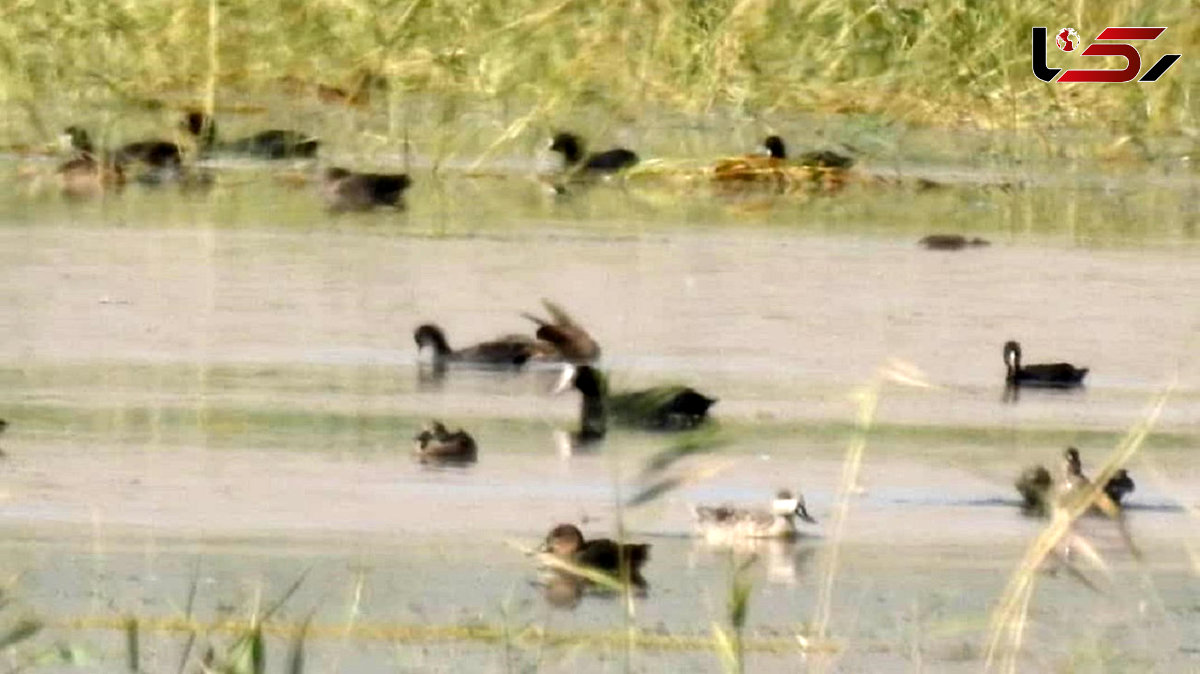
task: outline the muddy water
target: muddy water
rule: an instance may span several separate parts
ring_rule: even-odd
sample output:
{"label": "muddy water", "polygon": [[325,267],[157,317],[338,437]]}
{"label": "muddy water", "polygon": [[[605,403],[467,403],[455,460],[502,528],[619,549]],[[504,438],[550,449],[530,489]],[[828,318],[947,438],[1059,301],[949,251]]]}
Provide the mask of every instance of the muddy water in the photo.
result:
{"label": "muddy water", "polygon": [[[1194,669],[1200,640],[1193,548],[1200,475],[1192,458],[1200,442],[1200,262],[1194,178],[1151,173],[1072,183],[1070,189],[957,187],[928,191],[856,188],[835,197],[715,194],[693,185],[642,184],[550,196],[542,184],[520,177],[419,179],[406,212],[330,217],[312,194],[252,170],[227,170],[210,193],[131,188],[118,197],[69,203],[10,162],[0,200],[0,414],[13,424],[0,443],[8,455],[0,491],[1,563],[12,595],[53,627],[38,639],[68,641],[114,672],[124,666],[120,630],[71,628],[77,617],[177,617],[195,581],[199,620],[245,614],[309,573],[280,616],[293,625],[312,613],[317,626],[542,626],[553,632],[599,634],[626,625],[621,601],[588,596],[572,611],[548,608],[523,552],[557,521],[586,522],[585,531],[610,536],[618,526],[614,501],[638,488],[640,466],[666,439],[616,430],[596,455],[562,456],[554,432],[572,428],[578,402],[546,395],[556,373],[497,374],[455,371],[438,383],[419,377],[411,331],[420,322],[437,321],[457,345],[530,327],[519,315],[547,296],[569,308],[599,339],[615,388],[682,380],[718,397],[719,449],[682,465],[713,475],[623,516],[631,536],[653,543],[649,596],[636,602],[636,624],[669,637],[704,635],[724,617],[731,559],[688,540],[688,504],[711,501],[755,503],[779,486],[801,487],[819,523],[797,547],[759,548],[747,631],[762,643],[808,631],[835,543],[840,546],[829,625],[840,651],[831,659],[750,651],[750,671],[793,671],[803,664],[853,671],[979,669],[989,613],[1040,522],[1017,515],[1010,480],[1028,461],[1052,462],[1065,443],[1079,445],[1089,466],[1098,466],[1160,391],[1171,390],[1155,432],[1130,466],[1137,480],[1128,525],[1143,554],[1139,562],[1107,521],[1087,521],[1084,531],[1105,559],[1108,574],[1084,564],[1094,588],[1063,572],[1041,578],[1021,659],[1029,669],[1100,666],[1161,671]],[[607,642],[539,651],[531,644],[348,629],[313,633],[309,666],[314,671],[496,671],[535,666],[546,671],[626,671],[624,649]],[[836,542],[831,524],[860,389],[896,360],[918,368],[931,387],[884,383],[843,535]],[[1085,391],[1027,394],[1003,404],[1001,344],[1021,339],[1028,362],[1067,360],[1092,368]],[[468,469],[431,470],[410,461],[407,438],[433,415],[470,428],[481,444],[481,461]],[[720,670],[713,652],[644,647],[627,666],[635,671]],[[986,236],[993,246],[951,253],[924,251],[914,241],[932,230]],[[174,669],[183,637],[156,631],[143,637],[147,671]],[[281,667],[287,639],[273,636],[271,667]]]}

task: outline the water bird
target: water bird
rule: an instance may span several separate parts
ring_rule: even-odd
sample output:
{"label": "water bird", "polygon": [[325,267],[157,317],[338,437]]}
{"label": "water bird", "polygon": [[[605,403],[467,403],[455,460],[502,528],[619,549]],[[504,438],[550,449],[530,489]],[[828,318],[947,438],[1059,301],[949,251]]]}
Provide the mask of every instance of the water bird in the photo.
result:
{"label": "water bird", "polygon": [[1103,492],[1112,500],[1114,504],[1120,506],[1124,498],[1135,490],[1135,484],[1126,469],[1118,469],[1106,483]]}
{"label": "water bird", "polygon": [[[802,166],[818,168],[843,170],[851,168],[855,164],[855,159],[829,150],[817,150],[803,153],[791,159],[793,163]],[[779,135],[771,135],[764,140],[763,145],[769,157],[779,160],[789,159],[785,143]]]}
{"label": "water bird", "polygon": [[932,234],[924,237],[917,243],[922,246],[931,250],[960,250],[967,247],[978,247],[989,246],[990,242],[984,239],[976,237],[972,238],[968,238],[962,235],[952,234]]}
{"label": "water bird", "polygon": [[619,543],[609,539],[601,539],[585,540],[580,530],[572,524],[559,524],[550,530],[541,551],[553,555],[557,558],[575,565],[621,577],[627,574],[631,583],[640,587],[645,585],[645,581],[641,574],[641,568],[649,558],[650,544]]}
{"label": "water bird", "polygon": [[788,185],[817,182],[826,189],[836,189],[844,185],[846,169],[854,165],[854,159],[828,150],[808,152],[794,158],[789,158],[785,143],[780,136],[772,135],[763,140],[763,153],[719,160],[712,170],[713,179],[719,182],[771,182],[782,188]]}
{"label": "water bird", "polygon": [[794,539],[800,534],[796,526],[796,518],[813,525],[817,522],[807,512],[803,495],[782,489],[776,495],[769,509],[741,508],[726,504],[717,506],[695,506],[692,511],[695,532],[710,542],[726,543],[740,539]]}
{"label": "water bird", "polygon": [[[1016,481],[1015,486],[1022,497],[1022,505],[1025,510],[1039,514],[1046,514],[1053,505],[1060,503],[1065,499],[1090,487],[1092,483],[1083,472],[1079,450],[1074,447],[1069,447],[1064,451],[1059,480],[1055,480],[1048,469],[1040,465],[1031,466],[1023,470]],[[1102,490],[1115,506],[1120,507],[1124,498],[1136,488],[1126,469],[1119,469],[1108,479]]]}
{"label": "water bird", "polygon": [[541,302],[551,318],[544,319],[530,313],[521,314],[538,325],[536,333],[537,339],[553,345],[563,360],[574,363],[592,363],[600,357],[600,347],[585,329],[581,326],[560,306],[544,298]]}
{"label": "water bird", "polygon": [[405,174],[357,173],[340,167],[330,167],[325,170],[322,181],[322,193],[330,209],[334,211],[366,211],[378,206],[403,207],[403,193],[411,184],[411,179]]}
{"label": "water bird", "polygon": [[1009,387],[1071,388],[1081,386],[1084,378],[1088,372],[1088,368],[1077,368],[1068,363],[1036,364],[1023,367],[1021,363],[1021,347],[1017,341],[1007,341],[1002,351],[1007,369],[1006,382]]}
{"label": "water bird", "polygon": [[474,438],[461,428],[451,433],[442,422],[433,419],[415,438],[414,452],[422,462],[457,463],[472,463],[476,461],[478,450]]}
{"label": "water bird", "polygon": [[550,151],[559,153],[563,159],[564,170],[574,173],[611,174],[633,166],[639,162],[639,156],[632,151],[624,148],[616,148],[596,153],[586,153],[583,140],[576,134],[569,132],[559,132],[553,138],[549,147]]}
{"label": "water bird", "polygon": [[77,126],[69,126],[64,131],[64,137],[72,152],[72,158],[61,164],[56,171],[59,177],[64,194],[74,197],[94,196],[108,188],[121,188],[125,183],[125,173],[121,166],[107,159],[98,157],[94,146],[87,131]]}
{"label": "water bird", "polygon": [[414,339],[420,352],[431,352],[433,365],[440,368],[450,363],[518,368],[533,360],[557,360],[559,356],[557,348],[551,343],[522,334],[504,335],[493,340],[456,350],[451,348],[443,330],[435,324],[427,323],[418,327],[414,333]]}
{"label": "water bird", "polygon": [[689,430],[706,421],[708,409],[718,400],[704,395],[689,387],[678,385],[666,385],[638,391],[613,394],[608,393],[606,377],[598,370],[588,365],[575,365],[567,364],[553,393],[561,393],[572,387],[581,392],[581,427],[575,438],[579,442],[599,440],[606,434],[608,416],[625,425],[649,430],[668,431]]}
{"label": "water bird", "polygon": [[211,116],[199,111],[190,111],[185,114],[182,125],[185,130],[198,139],[199,148],[202,153],[219,152],[244,155],[264,159],[275,160],[293,158],[314,158],[320,145],[320,140],[308,134],[292,130],[270,129],[233,141],[223,142],[218,140],[216,123]]}

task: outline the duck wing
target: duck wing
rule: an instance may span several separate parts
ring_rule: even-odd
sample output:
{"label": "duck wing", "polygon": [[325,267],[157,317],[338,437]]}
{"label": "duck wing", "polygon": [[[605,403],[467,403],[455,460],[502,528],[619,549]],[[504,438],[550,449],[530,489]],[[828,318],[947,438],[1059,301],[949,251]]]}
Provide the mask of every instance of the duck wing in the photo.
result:
{"label": "duck wing", "polygon": [[269,159],[282,159],[292,157],[315,157],[321,141],[309,135],[292,130],[270,129],[232,142],[222,146],[229,151]]}
{"label": "duck wing", "polygon": [[542,302],[552,320],[546,320],[529,313],[521,314],[526,318],[534,322],[539,326],[536,332],[537,338],[554,346],[566,361],[587,363],[596,360],[600,354],[600,348],[587,331],[581,326],[564,310],[558,305],[544,298]]}
{"label": "duck wing", "polygon": [[1019,372],[1018,381],[1022,383],[1040,384],[1054,386],[1071,386],[1080,384],[1088,372],[1088,368],[1077,368],[1070,364],[1059,362],[1061,363],[1041,364],[1023,366]]}
{"label": "duck wing", "polygon": [[625,424],[655,430],[685,430],[696,427],[707,418],[707,411],[717,400],[704,395],[689,387],[677,385],[667,385],[639,391],[613,394],[609,399],[609,408],[614,418]]}
{"label": "duck wing", "polygon": [[848,169],[854,165],[856,159],[827,150],[805,152],[796,158],[796,163],[802,166],[806,166],[829,169]]}
{"label": "duck wing", "polygon": [[619,571],[623,560],[628,563],[631,571],[636,573],[638,569],[649,557],[650,544],[621,544],[609,539],[597,539],[586,542],[575,554],[575,563],[614,573]]}
{"label": "duck wing", "polygon": [[586,170],[600,172],[615,172],[634,165],[640,161],[638,155],[632,151],[622,148],[614,149],[589,155],[582,166]]}

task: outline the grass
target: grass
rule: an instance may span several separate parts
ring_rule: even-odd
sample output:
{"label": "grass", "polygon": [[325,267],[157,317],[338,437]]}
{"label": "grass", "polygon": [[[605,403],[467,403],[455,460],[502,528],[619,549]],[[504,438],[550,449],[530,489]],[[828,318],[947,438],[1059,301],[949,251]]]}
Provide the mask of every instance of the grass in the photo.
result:
{"label": "grass", "polygon": [[[464,117],[484,106],[495,147],[541,138],[546,127],[590,109],[604,128],[664,112],[694,121],[716,113],[745,122],[766,124],[803,112],[854,114],[940,126],[969,125],[987,128],[1106,127],[1119,134],[1175,133],[1196,127],[1196,59],[1188,57],[1200,47],[1200,21],[1188,3],[1160,3],[1152,10],[1133,0],[1104,4],[1057,0],[875,2],[819,0],[633,0],[601,5],[570,0],[490,0],[466,5],[446,0],[242,1],[151,4],[120,0],[85,3],[57,0],[13,5],[0,13],[0,100],[23,111],[23,128],[43,138],[55,132],[46,107],[58,104],[163,110],[186,106],[252,111],[276,96],[305,102],[340,97],[387,117],[385,127],[369,132],[397,141],[413,126],[432,156],[450,157]],[[1186,56],[1156,85],[1046,85],[1032,77],[1029,64],[1030,26],[1051,20],[1077,26],[1085,39],[1106,25],[1169,25],[1166,36],[1142,49],[1144,63],[1169,50]]]}

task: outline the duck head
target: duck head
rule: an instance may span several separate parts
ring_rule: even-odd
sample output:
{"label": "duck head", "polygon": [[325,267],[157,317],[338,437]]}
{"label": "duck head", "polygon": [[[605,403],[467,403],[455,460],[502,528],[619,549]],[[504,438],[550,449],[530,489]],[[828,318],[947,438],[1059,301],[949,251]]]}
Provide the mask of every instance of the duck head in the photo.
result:
{"label": "duck head", "polygon": [[186,113],[180,123],[181,129],[196,138],[202,149],[210,148],[215,144],[216,136],[216,125],[212,117],[200,111],[193,110]]}
{"label": "duck head", "polygon": [[414,341],[418,347],[419,353],[432,350],[436,358],[439,358],[450,354],[451,352],[448,342],[441,328],[433,324],[423,324],[417,328],[414,334]]}
{"label": "duck head", "polygon": [[1082,475],[1081,461],[1079,453],[1077,449],[1073,447],[1068,447],[1064,452],[1064,459],[1063,470],[1066,475]]}
{"label": "duck head", "polygon": [[815,519],[811,517],[807,511],[803,495],[799,493],[794,494],[788,490],[782,490],[777,493],[772,505],[772,510],[774,514],[782,516],[795,516],[808,523],[815,524],[817,523]]}
{"label": "duck head", "polygon": [[1020,370],[1021,354],[1021,348],[1018,342],[1011,340],[1005,343],[1003,350],[1003,357],[1010,376],[1014,376],[1017,371]]}
{"label": "duck head", "polygon": [[73,150],[78,152],[91,154],[94,153],[94,146],[87,131],[80,127],[72,125],[66,128],[60,138],[60,143],[64,148]]}
{"label": "duck head", "polygon": [[786,147],[781,137],[777,135],[771,135],[766,138],[763,143],[763,148],[771,158],[780,159],[787,159]]}
{"label": "duck head", "polygon": [[549,147],[550,151],[559,153],[563,156],[565,165],[570,166],[575,164],[582,160],[584,153],[584,149],[583,141],[576,134],[568,132],[558,132],[553,138]]}
{"label": "duck head", "polygon": [[583,547],[584,543],[583,535],[576,526],[569,524],[558,524],[548,534],[541,550],[559,557],[569,558]]}

